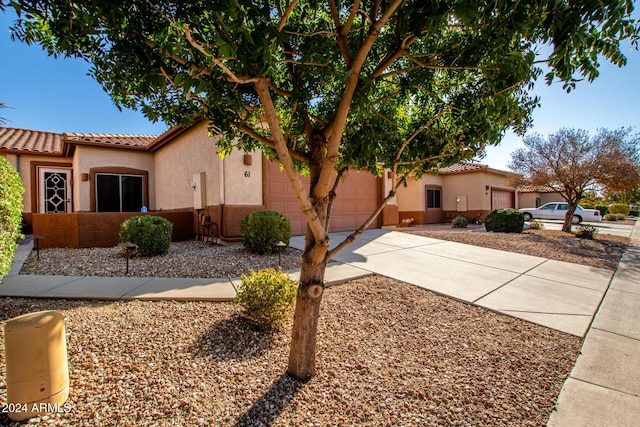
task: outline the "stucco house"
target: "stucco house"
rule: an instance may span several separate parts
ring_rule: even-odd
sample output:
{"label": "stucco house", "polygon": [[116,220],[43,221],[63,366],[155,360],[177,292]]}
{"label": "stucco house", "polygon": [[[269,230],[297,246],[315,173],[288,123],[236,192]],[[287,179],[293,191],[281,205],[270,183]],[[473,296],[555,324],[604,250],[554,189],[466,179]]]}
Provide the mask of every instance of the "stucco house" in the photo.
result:
{"label": "stucco house", "polygon": [[[305,232],[305,220],[285,174],[276,162],[270,161],[259,151],[248,153],[236,151],[222,158],[217,153],[216,138],[209,136],[206,121],[200,121],[189,127],[175,127],[159,136],[139,135],[60,133],[0,127],[0,153],[18,170],[25,187],[23,220],[26,232],[44,236],[40,247],[77,247],[110,246],[119,243],[118,230],[122,221],[145,210],[150,214],[166,217],[174,224],[174,240],[186,240],[198,235],[214,236],[223,240],[237,240],[240,236],[240,220],[253,210],[266,209],[278,211],[290,217],[294,236]],[[404,218],[413,218],[416,224],[448,222],[457,215],[481,219],[497,207],[516,207],[516,190],[512,185],[512,174],[472,162],[443,168],[436,174],[426,174],[419,179],[410,179],[371,226],[398,225]],[[379,178],[366,171],[351,170],[339,187],[331,218],[330,231],[352,231],[368,218],[393,185],[389,173]]]}
{"label": "stucco house", "polygon": [[[174,240],[190,239],[196,234],[215,235],[222,239],[236,240],[240,235],[240,221],[249,212],[260,209],[272,209],[283,213],[291,219],[293,234],[304,234],[304,219],[286,176],[277,163],[268,161],[261,152],[246,153],[235,151],[222,159],[217,153],[216,140],[208,135],[206,122],[200,121],[189,127],[174,127],[160,136],[59,133],[0,127],[0,152],[18,171],[25,185],[24,214],[25,231],[44,236],[41,247],[76,247],[109,246],[117,244],[119,225],[126,218],[140,214],[143,207],[150,213],[168,218],[174,225]],[[352,170],[340,186],[332,216],[330,231],[354,230],[371,214],[391,185],[391,180]],[[397,206],[393,202],[371,226],[377,227],[398,222]]]}
{"label": "stucco house", "polygon": [[477,163],[461,163],[439,169],[436,174],[426,173],[421,178],[409,179],[406,187],[399,189],[397,196],[400,220],[413,218],[416,224],[425,224],[449,222],[458,215],[464,216],[471,220],[485,218],[493,209],[504,208],[514,208],[518,207],[515,174],[499,170]]}
{"label": "stucco house", "polygon": [[529,208],[534,207],[536,208],[547,203],[554,202],[564,202],[565,200],[560,193],[556,192],[553,188],[543,185],[526,185],[518,188],[518,192],[519,208]]}

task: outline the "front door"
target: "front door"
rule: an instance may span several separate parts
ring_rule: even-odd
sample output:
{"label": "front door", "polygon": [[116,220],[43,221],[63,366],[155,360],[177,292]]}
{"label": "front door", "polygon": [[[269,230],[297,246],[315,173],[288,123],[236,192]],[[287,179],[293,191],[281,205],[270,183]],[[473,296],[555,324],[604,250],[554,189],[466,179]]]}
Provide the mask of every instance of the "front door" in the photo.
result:
{"label": "front door", "polygon": [[39,202],[38,213],[68,213],[71,209],[71,195],[70,186],[71,170],[67,168],[39,167]]}

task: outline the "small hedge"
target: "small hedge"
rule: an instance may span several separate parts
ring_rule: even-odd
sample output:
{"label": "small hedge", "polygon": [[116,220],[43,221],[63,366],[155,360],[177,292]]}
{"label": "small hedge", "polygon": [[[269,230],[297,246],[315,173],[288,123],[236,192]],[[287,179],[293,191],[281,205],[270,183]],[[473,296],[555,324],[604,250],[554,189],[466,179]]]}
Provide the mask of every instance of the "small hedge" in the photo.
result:
{"label": "small hedge", "polygon": [[608,205],[598,204],[594,208],[600,211],[601,216],[603,216],[609,213],[609,207]]}
{"label": "small hedge", "polygon": [[575,233],[576,236],[580,238],[591,240],[593,240],[595,236],[598,232],[598,229],[593,226],[589,225],[584,225],[579,227]]}
{"label": "small hedge", "polygon": [[524,217],[522,213],[515,209],[507,208],[502,208],[492,211],[485,219],[485,226],[487,231],[494,232],[516,233],[520,233],[523,231],[524,223]]}
{"label": "small hedge", "polygon": [[533,219],[535,220],[530,221],[529,224],[529,228],[539,230],[544,228],[544,224],[540,221]]}
{"label": "small hedge", "polygon": [[252,253],[261,254],[271,254],[279,252],[282,249],[276,245],[280,241],[288,245],[291,237],[291,224],[289,219],[284,215],[277,211],[254,211],[241,220],[241,225],[242,241],[245,248]]}
{"label": "small hedge", "polygon": [[130,242],[138,246],[138,254],[141,256],[148,256],[165,255],[168,251],[170,246],[172,233],[172,223],[165,218],[154,216],[136,216],[128,219],[121,224],[120,235],[122,242]]}
{"label": "small hedge", "polygon": [[285,320],[291,311],[296,297],[298,284],[280,270],[267,269],[256,272],[252,271],[249,276],[243,275],[234,302],[244,308],[247,315],[253,321],[263,330],[268,330],[278,326]]}
{"label": "small hedge", "polygon": [[466,217],[462,216],[457,216],[453,219],[452,224],[452,228],[467,228],[468,224],[468,221]]}
{"label": "small hedge", "polygon": [[625,217],[629,215],[630,210],[630,206],[625,204],[613,204],[609,206],[609,213],[614,214],[624,214]]}
{"label": "small hedge", "polygon": [[0,279],[9,272],[13,261],[13,257],[17,239],[22,236],[21,231],[23,204],[22,196],[24,189],[21,178],[15,168],[7,161],[5,157],[0,155]]}

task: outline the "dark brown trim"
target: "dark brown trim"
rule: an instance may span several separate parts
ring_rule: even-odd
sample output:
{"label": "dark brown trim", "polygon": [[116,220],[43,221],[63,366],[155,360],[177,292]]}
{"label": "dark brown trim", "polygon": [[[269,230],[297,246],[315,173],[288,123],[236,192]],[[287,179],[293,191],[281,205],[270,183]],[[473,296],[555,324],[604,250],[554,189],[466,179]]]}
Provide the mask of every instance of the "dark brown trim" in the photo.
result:
{"label": "dark brown trim", "polygon": [[[72,168],[72,163],[62,162],[38,161],[30,161],[30,173],[31,183],[30,187],[31,195],[31,213],[38,213],[38,183],[39,179],[37,171],[39,167],[55,167],[66,168]],[[73,175],[73,170],[71,169]]]}
{"label": "dark brown trim", "polygon": [[143,177],[143,205],[149,207],[149,194],[148,171],[125,167],[110,166],[106,167],[100,167],[90,168],[89,172],[90,192],[90,212],[96,212],[96,190],[95,186],[96,180],[96,174],[115,174],[138,175]]}

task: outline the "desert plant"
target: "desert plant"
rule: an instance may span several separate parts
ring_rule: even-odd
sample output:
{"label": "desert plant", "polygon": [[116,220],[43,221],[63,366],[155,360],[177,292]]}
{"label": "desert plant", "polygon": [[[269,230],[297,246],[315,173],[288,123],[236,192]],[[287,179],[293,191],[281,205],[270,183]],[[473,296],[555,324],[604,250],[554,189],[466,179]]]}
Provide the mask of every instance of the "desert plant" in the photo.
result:
{"label": "desert plant", "polygon": [[170,247],[173,224],[165,218],[147,215],[134,217],[128,219],[121,224],[120,235],[122,242],[131,242],[138,246],[138,254],[141,256],[148,256],[163,255],[167,253]]}
{"label": "desert plant", "polygon": [[536,220],[533,220],[529,222],[529,225],[530,229],[542,229],[544,228],[544,224],[540,221]]}
{"label": "desert plant", "polygon": [[600,211],[601,216],[603,216],[609,213],[609,206],[607,205],[601,204],[597,204],[594,208]]}
{"label": "desert plant", "polygon": [[467,228],[468,222],[467,218],[463,216],[457,216],[453,219],[452,224],[452,228]]}
{"label": "desert plant", "polygon": [[607,214],[602,217],[603,222],[604,221],[617,221],[617,215],[611,214]]}
{"label": "desert plant", "polygon": [[276,244],[280,241],[288,245],[291,237],[291,224],[289,219],[284,215],[278,212],[262,210],[253,212],[241,220],[241,227],[242,241],[245,248],[252,253],[263,254],[277,253],[281,248]]}
{"label": "desert plant", "polygon": [[485,219],[485,224],[487,231],[513,233],[521,233],[524,225],[524,217],[522,213],[517,210],[509,208],[502,208],[492,211]]}
{"label": "desert plant", "polygon": [[582,225],[574,232],[577,237],[586,239],[593,240],[594,236],[598,233],[598,229],[591,225]]}
{"label": "desert plant", "polygon": [[248,316],[263,330],[268,330],[281,324],[291,312],[297,291],[297,283],[281,271],[272,268],[256,272],[252,271],[249,276],[243,275],[234,302],[243,308]]}
{"label": "desert plant", "polygon": [[579,202],[580,206],[581,206],[586,209],[595,209],[595,203],[591,201],[585,200],[583,200]]}
{"label": "desert plant", "polygon": [[626,215],[623,213],[619,213],[615,214],[617,220],[619,221],[624,220],[626,219]]}
{"label": "desert plant", "polygon": [[614,214],[624,214],[625,217],[629,215],[630,209],[629,205],[625,204],[617,203],[615,204],[611,204],[609,207],[609,213]]}
{"label": "desert plant", "polygon": [[15,168],[8,162],[4,156],[0,156],[0,279],[10,271],[17,239],[21,236],[21,228],[23,205],[22,195],[24,190],[21,178]]}

